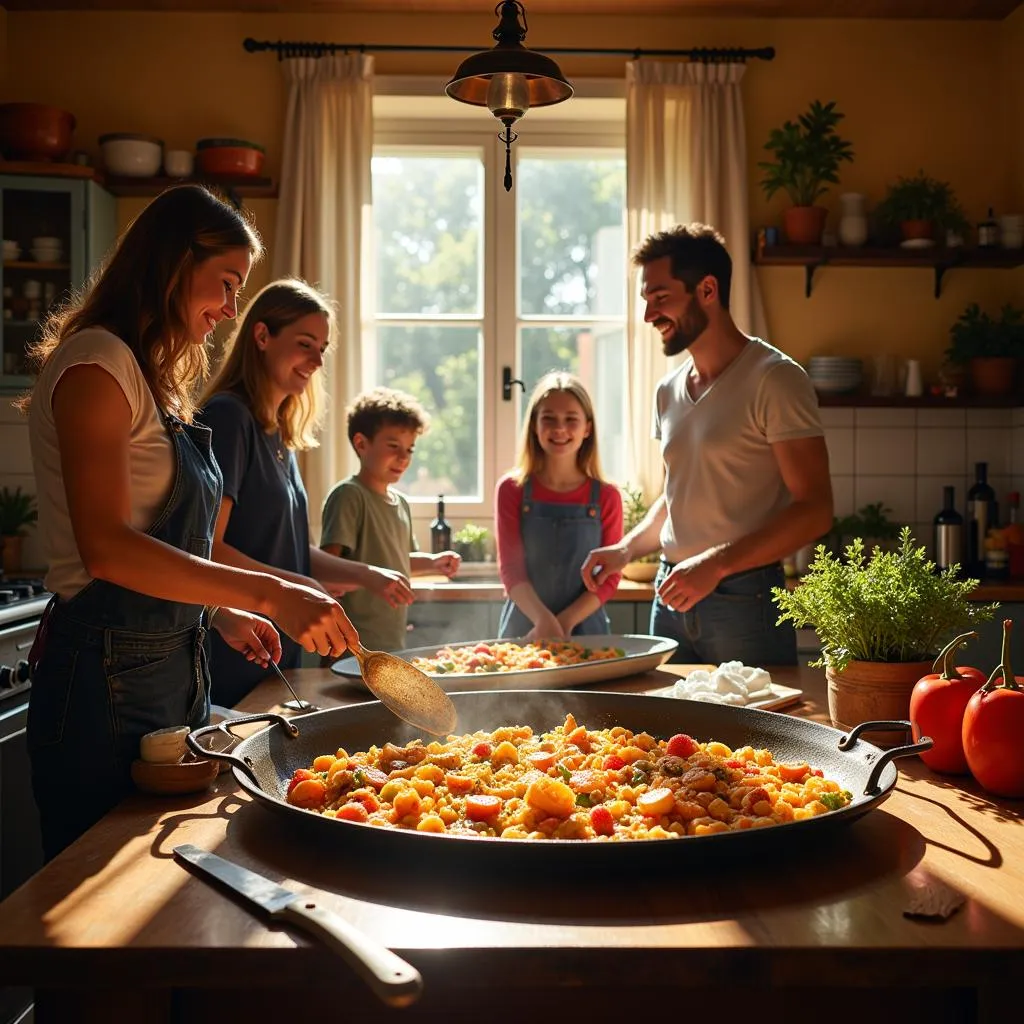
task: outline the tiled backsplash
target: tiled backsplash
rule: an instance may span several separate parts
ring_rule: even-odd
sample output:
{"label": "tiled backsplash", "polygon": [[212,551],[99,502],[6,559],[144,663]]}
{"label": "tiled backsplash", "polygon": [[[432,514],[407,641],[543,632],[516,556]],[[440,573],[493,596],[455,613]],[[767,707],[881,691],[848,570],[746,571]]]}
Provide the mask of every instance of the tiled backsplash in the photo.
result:
{"label": "tiled backsplash", "polygon": [[932,520],[941,507],[943,486],[955,485],[957,509],[964,515],[967,489],[974,483],[974,463],[987,461],[989,482],[996,492],[1001,519],[1005,516],[1007,495],[1011,490],[1024,491],[1024,409],[955,409],[823,408],[821,412],[828,442],[836,516],[848,515],[870,503],[881,501],[892,510],[890,518],[911,525],[918,542],[932,548]]}

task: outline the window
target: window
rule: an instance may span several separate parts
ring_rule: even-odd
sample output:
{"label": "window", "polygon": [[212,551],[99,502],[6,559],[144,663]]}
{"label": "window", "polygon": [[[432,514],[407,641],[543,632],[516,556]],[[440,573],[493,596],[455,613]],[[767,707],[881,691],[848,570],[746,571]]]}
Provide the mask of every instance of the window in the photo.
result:
{"label": "window", "polygon": [[[373,163],[374,221],[376,237],[376,334],[374,351],[364,353],[365,385],[384,384],[414,393],[432,413],[432,428],[417,444],[413,466],[398,486],[412,499],[416,518],[429,518],[436,495],[445,494],[451,520],[491,518],[494,484],[516,461],[521,419],[530,390],[548,369],[565,369],[580,375],[593,398],[604,473],[614,480],[627,479],[625,321],[627,266],[625,247],[625,162],[621,125],[591,125],[567,131],[528,116],[513,151],[515,187],[505,194],[501,181],[504,152],[485,113],[473,110],[474,117],[425,125],[379,123]],[[501,376],[506,365],[526,389],[515,388],[512,401],[502,401]]]}

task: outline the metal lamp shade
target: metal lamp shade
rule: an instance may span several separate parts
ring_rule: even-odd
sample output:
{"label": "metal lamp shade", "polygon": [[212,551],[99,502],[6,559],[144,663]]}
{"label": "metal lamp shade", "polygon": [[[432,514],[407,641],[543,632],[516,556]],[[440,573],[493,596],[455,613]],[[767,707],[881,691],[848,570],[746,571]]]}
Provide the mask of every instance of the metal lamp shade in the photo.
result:
{"label": "metal lamp shade", "polygon": [[488,95],[491,77],[497,74],[514,74],[523,76],[528,84],[530,108],[556,104],[572,97],[573,90],[555,61],[518,43],[510,44],[500,43],[494,49],[474,54],[462,62],[444,90],[451,98],[468,104],[488,107]]}

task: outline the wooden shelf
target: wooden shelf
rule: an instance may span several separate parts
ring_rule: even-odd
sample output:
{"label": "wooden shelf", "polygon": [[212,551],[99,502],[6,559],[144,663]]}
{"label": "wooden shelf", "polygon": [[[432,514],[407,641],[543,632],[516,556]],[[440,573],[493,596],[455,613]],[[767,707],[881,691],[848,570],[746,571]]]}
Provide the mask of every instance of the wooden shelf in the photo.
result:
{"label": "wooden shelf", "polygon": [[780,245],[767,247],[754,255],[754,264],[760,266],[804,267],[805,273],[805,296],[810,298],[814,271],[823,266],[905,268],[932,269],[934,273],[934,294],[937,299],[941,293],[942,278],[947,271],[955,268],[976,269],[1011,269],[1024,265],[1024,249],[1005,249],[995,248],[977,249],[937,246],[925,249],[905,249],[898,247],[793,246]]}
{"label": "wooden shelf", "polygon": [[176,178],[164,176],[143,178],[107,176],[102,181],[105,188],[115,196],[134,197],[145,197],[154,196],[173,186],[188,183],[204,184],[220,190],[231,196],[243,198],[277,198],[277,184],[270,178],[249,176]]}
{"label": "wooden shelf", "polygon": [[49,271],[70,270],[70,264],[65,262],[46,262],[24,261],[5,261],[3,264],[4,269],[20,269],[38,271]]}
{"label": "wooden shelf", "polygon": [[817,392],[819,407],[935,409],[1008,409],[1024,407],[1024,396],[1017,395],[997,396],[982,396],[967,394],[952,398],[940,396],[926,395],[918,397],[908,397],[900,395],[878,396],[860,393],[837,394]]}
{"label": "wooden shelf", "polygon": [[79,164],[45,161],[10,161],[0,160],[0,174],[43,176],[94,179],[98,176],[96,170],[93,166]]}

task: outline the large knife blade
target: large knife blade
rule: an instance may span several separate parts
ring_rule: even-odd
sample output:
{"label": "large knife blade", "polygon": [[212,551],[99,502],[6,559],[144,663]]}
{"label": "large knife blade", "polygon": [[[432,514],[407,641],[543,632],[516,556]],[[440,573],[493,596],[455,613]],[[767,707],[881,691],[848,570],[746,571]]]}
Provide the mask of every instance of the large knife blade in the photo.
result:
{"label": "large knife blade", "polygon": [[422,978],[414,967],[332,911],[317,905],[313,899],[293,892],[250,870],[190,844],[182,844],[173,849],[176,859],[197,870],[204,877],[214,879],[275,920],[299,927],[340,955],[365,979],[379,998],[390,1006],[406,1006],[417,1000],[422,991]]}

